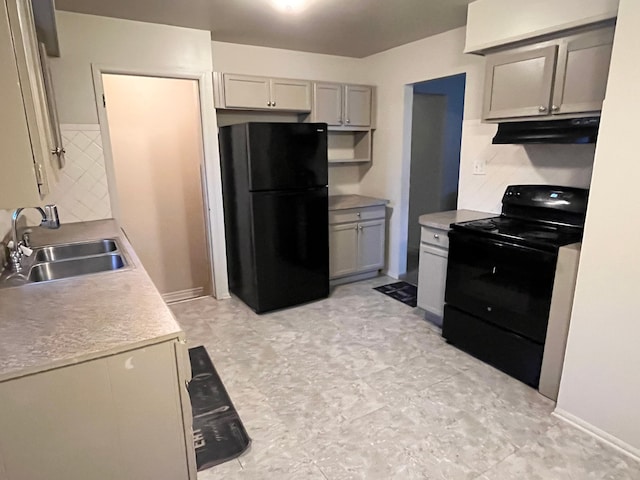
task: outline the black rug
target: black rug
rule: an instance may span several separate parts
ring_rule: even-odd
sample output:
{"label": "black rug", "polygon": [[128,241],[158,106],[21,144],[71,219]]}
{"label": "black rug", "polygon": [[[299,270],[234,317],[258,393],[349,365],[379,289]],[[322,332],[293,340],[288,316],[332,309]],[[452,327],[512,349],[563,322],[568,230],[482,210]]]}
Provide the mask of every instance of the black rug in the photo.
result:
{"label": "black rug", "polygon": [[203,346],[188,349],[192,371],[192,379],[188,387],[192,407],[193,419],[194,444],[198,471],[209,468],[237,457],[249,447],[251,441],[239,417],[223,384],[212,363],[206,350]]}
{"label": "black rug", "polygon": [[397,282],[374,288],[375,290],[380,292],[412,307],[417,307],[417,287],[404,281]]}

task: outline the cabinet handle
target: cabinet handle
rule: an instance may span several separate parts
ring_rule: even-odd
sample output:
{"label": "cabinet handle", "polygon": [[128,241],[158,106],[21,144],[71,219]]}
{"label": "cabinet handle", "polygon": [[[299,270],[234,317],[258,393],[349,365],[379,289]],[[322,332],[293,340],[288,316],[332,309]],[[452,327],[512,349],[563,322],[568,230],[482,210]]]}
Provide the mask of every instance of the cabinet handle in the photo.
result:
{"label": "cabinet handle", "polygon": [[272,106],[272,102],[270,101],[266,104],[270,107]]}
{"label": "cabinet handle", "polygon": [[276,102],[274,102],[276,101],[272,102],[272,106],[275,107],[276,106]]}
{"label": "cabinet handle", "polygon": [[539,112],[543,112],[547,111],[547,107],[541,105],[540,107],[539,105]]}
{"label": "cabinet handle", "polygon": [[560,106],[554,105],[553,104],[551,109],[554,113],[555,112],[559,111],[560,108],[558,107]]}
{"label": "cabinet handle", "polygon": [[356,224],[355,229],[357,232],[359,228]]}
{"label": "cabinet handle", "polygon": [[439,239],[439,235],[438,234],[434,234],[434,238],[437,239]]}
{"label": "cabinet handle", "polygon": [[361,213],[359,211],[357,214],[357,217],[361,217]]}
{"label": "cabinet handle", "polygon": [[350,123],[350,119],[346,119],[346,123],[349,124]]}

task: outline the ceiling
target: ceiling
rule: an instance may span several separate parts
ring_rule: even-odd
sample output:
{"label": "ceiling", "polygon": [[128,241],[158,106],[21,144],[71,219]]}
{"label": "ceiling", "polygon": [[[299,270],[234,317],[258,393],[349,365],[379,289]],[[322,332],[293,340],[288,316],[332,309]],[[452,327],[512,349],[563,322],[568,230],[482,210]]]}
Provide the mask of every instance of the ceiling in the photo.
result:
{"label": "ceiling", "polygon": [[[354,57],[362,57],[465,25],[467,6],[472,0],[107,0],[56,0],[56,9],[89,14],[208,30],[213,40]],[[301,3],[300,7],[287,12],[274,8],[278,2]]]}

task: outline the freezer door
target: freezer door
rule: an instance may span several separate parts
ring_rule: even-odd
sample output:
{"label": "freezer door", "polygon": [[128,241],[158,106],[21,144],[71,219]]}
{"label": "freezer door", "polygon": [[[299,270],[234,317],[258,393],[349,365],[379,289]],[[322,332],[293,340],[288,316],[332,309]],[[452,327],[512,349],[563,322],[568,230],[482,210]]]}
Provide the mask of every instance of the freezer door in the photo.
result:
{"label": "freezer door", "polygon": [[257,286],[257,304],[254,308],[258,313],[296,305],[329,296],[328,211],[328,198],[327,187],[299,192],[261,192],[252,194],[253,234],[255,254]]}
{"label": "freezer door", "polygon": [[298,189],[328,185],[327,130],[326,124],[310,123],[247,123],[248,134],[249,190],[255,191]]}

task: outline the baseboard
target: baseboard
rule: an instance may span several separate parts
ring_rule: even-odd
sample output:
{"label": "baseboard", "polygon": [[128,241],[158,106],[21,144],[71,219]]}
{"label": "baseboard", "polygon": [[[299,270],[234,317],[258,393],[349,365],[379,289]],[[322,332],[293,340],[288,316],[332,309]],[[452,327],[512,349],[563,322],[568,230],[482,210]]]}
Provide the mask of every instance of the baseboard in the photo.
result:
{"label": "baseboard", "polygon": [[162,295],[163,300],[168,304],[174,303],[200,297],[204,295],[204,287],[197,287],[195,288],[189,289],[163,294]]}
{"label": "baseboard", "polygon": [[636,461],[640,462],[640,449],[632,446],[612,435],[596,427],[582,419],[561,409],[556,407],[552,415],[569,424],[592,436],[598,440],[612,447],[618,451],[628,456]]}
{"label": "baseboard", "polygon": [[330,282],[330,286],[336,286],[372,278],[379,276],[380,274],[378,270],[373,270],[375,271],[368,272],[347,276],[341,278],[331,279]]}

